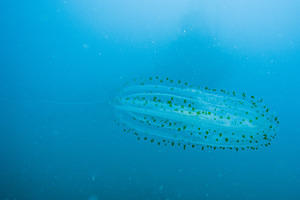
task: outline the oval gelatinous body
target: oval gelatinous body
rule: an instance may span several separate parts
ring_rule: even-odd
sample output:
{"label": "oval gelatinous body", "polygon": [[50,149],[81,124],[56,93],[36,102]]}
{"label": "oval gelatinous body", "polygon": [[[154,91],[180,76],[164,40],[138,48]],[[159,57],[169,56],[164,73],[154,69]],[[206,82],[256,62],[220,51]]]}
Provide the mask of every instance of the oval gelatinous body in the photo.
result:
{"label": "oval gelatinous body", "polygon": [[135,80],[133,84],[129,84],[122,89],[120,95],[115,99],[114,103],[115,113],[120,124],[124,126],[124,131],[131,132],[136,135],[139,140],[148,140],[159,145],[168,143],[173,146],[177,145],[181,146],[185,149],[188,146],[194,147],[199,146],[203,148],[244,150],[247,149],[257,149],[262,146],[266,146],[270,145],[271,140],[275,137],[279,122],[278,118],[270,113],[269,109],[263,104],[262,99],[258,99],[253,96],[248,96],[244,93],[238,94],[234,91],[229,92],[224,90],[211,89],[207,87],[201,88],[192,86],[185,82],[156,76]]}

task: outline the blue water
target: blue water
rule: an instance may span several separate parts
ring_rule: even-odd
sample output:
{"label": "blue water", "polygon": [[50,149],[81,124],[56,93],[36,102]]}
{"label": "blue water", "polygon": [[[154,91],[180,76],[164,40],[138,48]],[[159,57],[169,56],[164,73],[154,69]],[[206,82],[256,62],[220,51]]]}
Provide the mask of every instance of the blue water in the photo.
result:
{"label": "blue water", "polygon": [[[300,199],[300,131],[299,127],[300,99],[300,26],[299,1],[293,0],[262,1],[256,0],[251,1],[155,0],[138,0],[34,1],[0,1],[0,175],[0,199],[10,200],[61,199],[87,200],[120,199],[157,199],[161,200],[194,199],[226,199],[231,200],[274,199]],[[264,98],[265,103],[279,116],[280,124],[278,134],[271,146],[257,151],[216,151],[186,150],[169,147],[159,147],[148,142],[137,142],[134,136],[124,135],[114,122],[115,117],[110,102],[126,80],[150,75],[166,76],[188,81],[193,84],[229,90],[244,91],[248,94]]]}

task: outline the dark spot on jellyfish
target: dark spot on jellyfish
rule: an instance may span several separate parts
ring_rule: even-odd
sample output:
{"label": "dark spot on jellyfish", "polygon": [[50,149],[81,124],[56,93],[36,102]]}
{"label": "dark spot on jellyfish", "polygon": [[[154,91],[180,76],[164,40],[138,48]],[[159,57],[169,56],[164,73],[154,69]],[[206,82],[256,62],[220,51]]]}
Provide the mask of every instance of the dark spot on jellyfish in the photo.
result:
{"label": "dark spot on jellyfish", "polygon": [[243,135],[241,136],[244,138],[247,136]]}
{"label": "dark spot on jellyfish", "polygon": [[222,137],[222,133],[219,133],[219,137]]}
{"label": "dark spot on jellyfish", "polygon": [[183,84],[186,86],[189,84],[186,82]]}
{"label": "dark spot on jellyfish", "polygon": [[241,142],[239,141],[241,140],[236,140],[237,143]]}
{"label": "dark spot on jellyfish", "polygon": [[186,145],[185,143],[183,149],[184,147],[184,151],[186,148]]}
{"label": "dark spot on jellyfish", "polygon": [[269,128],[272,128],[272,125],[270,125]]}
{"label": "dark spot on jellyfish", "polygon": [[176,129],[179,131],[181,131],[181,128]]}
{"label": "dark spot on jellyfish", "polygon": [[230,120],[230,117],[228,115],[227,119]]}
{"label": "dark spot on jellyfish", "polygon": [[217,143],[219,140],[217,137],[216,139]]}
{"label": "dark spot on jellyfish", "polygon": [[160,142],[157,142],[158,145],[160,145]]}
{"label": "dark spot on jellyfish", "polygon": [[251,96],[252,99],[254,99],[254,96]]}
{"label": "dark spot on jellyfish", "polygon": [[167,141],[164,139],[161,141],[164,143]]}
{"label": "dark spot on jellyfish", "polygon": [[147,137],[144,137],[144,140],[147,140]]}
{"label": "dark spot on jellyfish", "polygon": [[187,127],[185,126],[183,126],[184,131]]}
{"label": "dark spot on jellyfish", "polygon": [[198,112],[195,114],[200,115],[200,111],[196,111]]}
{"label": "dark spot on jellyfish", "polygon": [[204,146],[203,145],[201,149],[204,150]]}
{"label": "dark spot on jellyfish", "polygon": [[150,77],[149,76],[149,80],[152,80],[154,78]]}
{"label": "dark spot on jellyfish", "polygon": [[246,97],[246,93],[242,93],[242,96],[245,97]]}
{"label": "dark spot on jellyfish", "polygon": [[206,131],[207,136],[209,133],[209,131]]}
{"label": "dark spot on jellyfish", "polygon": [[163,83],[163,80],[161,78],[160,83]]}
{"label": "dark spot on jellyfish", "polygon": [[227,138],[225,138],[225,142],[228,142],[230,140]]}
{"label": "dark spot on jellyfish", "polygon": [[159,79],[159,77],[157,76],[154,78]]}
{"label": "dark spot on jellyfish", "polygon": [[207,136],[204,136],[205,139],[207,139]]}
{"label": "dark spot on jellyfish", "polygon": [[192,148],[196,147],[194,146],[196,145],[192,144]]}
{"label": "dark spot on jellyfish", "polygon": [[270,111],[268,110],[270,109],[266,109],[266,112]]}
{"label": "dark spot on jellyfish", "polygon": [[173,146],[176,144],[173,142],[170,144]]}
{"label": "dark spot on jellyfish", "polygon": [[151,139],[150,142],[153,143],[154,141],[154,139]]}
{"label": "dark spot on jellyfish", "polygon": [[178,80],[178,84],[182,83],[180,82],[182,81]]}
{"label": "dark spot on jellyfish", "polygon": [[197,129],[200,131],[200,128]]}

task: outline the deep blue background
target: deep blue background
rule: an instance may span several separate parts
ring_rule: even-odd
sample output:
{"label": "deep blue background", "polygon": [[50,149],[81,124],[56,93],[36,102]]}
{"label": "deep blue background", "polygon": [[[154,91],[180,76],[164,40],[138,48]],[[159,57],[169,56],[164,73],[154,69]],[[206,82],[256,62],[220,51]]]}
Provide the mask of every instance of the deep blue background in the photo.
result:
{"label": "deep blue background", "polygon": [[[132,0],[126,1],[116,0],[56,1],[0,1],[0,180],[0,199],[85,199],[89,200],[106,199],[265,199],[300,199],[300,131],[299,126],[300,98],[300,26],[299,1],[222,1],[168,0],[164,1]],[[281,123],[278,136],[270,147],[254,152],[237,152],[225,151],[207,152],[176,149],[137,142],[133,136],[124,135],[115,125],[111,107],[109,103],[125,79],[150,75],[156,74],[185,80],[198,85],[242,91],[264,98],[266,103],[278,114]]]}

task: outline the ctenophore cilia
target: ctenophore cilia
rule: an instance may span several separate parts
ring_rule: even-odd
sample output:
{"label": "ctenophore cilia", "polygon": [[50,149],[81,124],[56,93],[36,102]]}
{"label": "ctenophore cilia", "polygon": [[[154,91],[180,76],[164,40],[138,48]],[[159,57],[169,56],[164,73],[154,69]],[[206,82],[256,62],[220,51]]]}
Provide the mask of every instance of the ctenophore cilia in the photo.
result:
{"label": "ctenophore cilia", "polygon": [[143,79],[135,79],[132,83],[126,84],[114,101],[115,114],[117,117],[117,122],[122,126],[124,131],[132,134],[136,136],[138,140],[144,140],[159,145],[163,145],[178,146],[184,149],[188,147],[194,148],[196,147],[214,149],[255,150],[261,147],[269,146],[276,135],[279,122],[278,118],[272,114],[267,106],[263,104],[263,100],[253,96],[249,96],[244,93],[239,94],[234,91],[226,91],[222,89],[213,89],[206,87],[201,88],[193,86],[186,82],[156,76]]}

